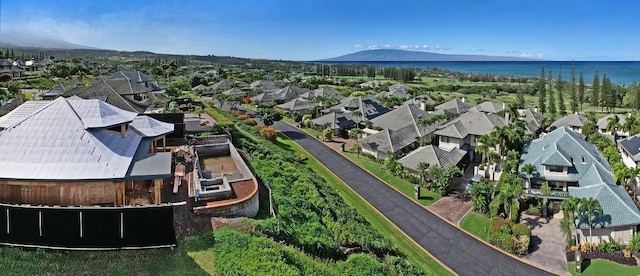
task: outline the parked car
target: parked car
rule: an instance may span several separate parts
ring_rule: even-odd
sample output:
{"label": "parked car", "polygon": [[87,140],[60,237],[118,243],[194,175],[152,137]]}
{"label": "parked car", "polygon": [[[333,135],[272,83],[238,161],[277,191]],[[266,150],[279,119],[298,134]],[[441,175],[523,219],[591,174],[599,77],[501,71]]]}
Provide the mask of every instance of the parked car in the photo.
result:
{"label": "parked car", "polygon": [[467,183],[465,189],[466,192],[469,193],[471,189],[474,184],[481,181],[484,177],[484,176],[480,174],[475,174]]}

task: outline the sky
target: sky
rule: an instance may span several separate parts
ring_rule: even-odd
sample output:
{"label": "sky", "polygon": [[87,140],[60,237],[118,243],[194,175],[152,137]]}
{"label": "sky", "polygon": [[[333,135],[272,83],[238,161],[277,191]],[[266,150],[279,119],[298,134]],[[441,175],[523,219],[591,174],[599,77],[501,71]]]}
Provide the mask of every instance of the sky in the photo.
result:
{"label": "sky", "polygon": [[389,0],[198,0],[1,0],[0,35],[12,33],[51,37],[78,44],[107,49],[130,51],[141,50],[159,53],[209,55],[291,60],[315,60],[333,57],[362,50],[383,48],[416,50],[445,54],[464,54],[529,57],[550,60],[640,60],[640,0],[611,1],[597,0],[425,0],[421,1]]}

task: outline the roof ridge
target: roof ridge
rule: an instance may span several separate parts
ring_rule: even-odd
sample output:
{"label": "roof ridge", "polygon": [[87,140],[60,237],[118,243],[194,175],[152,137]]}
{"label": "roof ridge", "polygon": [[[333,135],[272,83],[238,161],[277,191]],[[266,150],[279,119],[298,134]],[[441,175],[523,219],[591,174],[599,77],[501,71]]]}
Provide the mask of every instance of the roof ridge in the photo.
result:
{"label": "roof ridge", "polygon": [[640,219],[640,210],[637,209],[639,208],[631,208],[626,204],[625,204],[623,199],[619,197],[617,193],[614,191],[613,190],[613,186],[616,186],[617,188],[617,185],[604,185],[606,189],[607,189],[612,192],[611,193],[615,195],[616,199],[621,202],[624,207],[632,213],[638,218]]}

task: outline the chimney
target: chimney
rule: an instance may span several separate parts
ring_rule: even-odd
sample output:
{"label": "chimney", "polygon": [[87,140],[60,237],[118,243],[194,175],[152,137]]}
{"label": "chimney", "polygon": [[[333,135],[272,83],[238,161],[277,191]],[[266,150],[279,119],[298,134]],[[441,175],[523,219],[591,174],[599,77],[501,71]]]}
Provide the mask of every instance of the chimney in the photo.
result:
{"label": "chimney", "polygon": [[538,112],[538,108],[536,106],[534,109],[535,112]]}
{"label": "chimney", "polygon": [[502,106],[503,110],[506,110],[506,102],[503,102]]}
{"label": "chimney", "polygon": [[464,104],[466,102],[466,98],[464,97],[462,97],[461,100]]}
{"label": "chimney", "polygon": [[426,111],[426,102],[422,101],[419,103],[419,108],[424,111]]}

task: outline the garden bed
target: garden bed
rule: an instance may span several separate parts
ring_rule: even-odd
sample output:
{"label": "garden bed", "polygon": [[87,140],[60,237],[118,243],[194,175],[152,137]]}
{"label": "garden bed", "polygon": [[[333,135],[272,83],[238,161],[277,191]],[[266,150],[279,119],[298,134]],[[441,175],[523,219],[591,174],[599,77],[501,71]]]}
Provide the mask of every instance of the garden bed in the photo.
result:
{"label": "garden bed", "polygon": [[[622,251],[615,252],[609,253],[603,252],[597,251],[582,252],[582,256],[583,260],[590,259],[590,260],[597,259],[604,259],[612,261],[620,264],[632,266],[637,266],[637,260],[633,257],[625,257]],[[565,252],[566,256],[567,262],[571,262],[575,261],[575,252],[570,250]]]}

